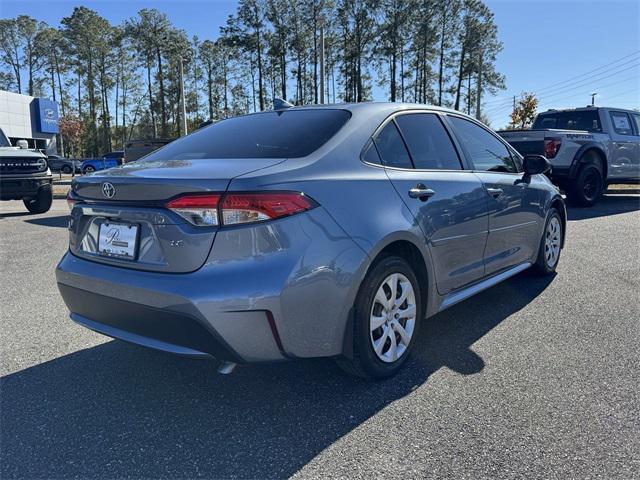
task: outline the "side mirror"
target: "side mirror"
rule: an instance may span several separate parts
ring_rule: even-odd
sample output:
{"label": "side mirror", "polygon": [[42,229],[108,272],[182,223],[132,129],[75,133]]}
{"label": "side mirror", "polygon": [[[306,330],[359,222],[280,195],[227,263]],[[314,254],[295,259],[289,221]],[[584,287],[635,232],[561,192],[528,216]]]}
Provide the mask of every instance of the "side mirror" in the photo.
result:
{"label": "side mirror", "polygon": [[21,149],[28,149],[28,143],[26,140],[22,139],[16,142],[16,145]]}
{"label": "side mirror", "polygon": [[551,170],[551,165],[545,156],[539,155],[525,155],[524,158],[524,171],[526,175],[530,175],[543,174]]}

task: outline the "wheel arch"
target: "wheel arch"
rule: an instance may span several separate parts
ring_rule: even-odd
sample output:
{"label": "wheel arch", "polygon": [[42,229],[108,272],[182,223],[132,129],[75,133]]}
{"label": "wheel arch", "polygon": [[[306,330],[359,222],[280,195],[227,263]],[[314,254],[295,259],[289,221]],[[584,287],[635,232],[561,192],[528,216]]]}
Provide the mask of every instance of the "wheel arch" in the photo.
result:
{"label": "wheel arch", "polygon": [[608,167],[607,156],[601,145],[597,143],[591,142],[580,147],[574,156],[574,158],[571,167],[571,178],[576,178],[578,174],[580,167],[586,163],[585,157],[589,153],[594,152],[599,156],[603,173],[603,179],[606,183],[608,176]]}
{"label": "wheel arch", "polygon": [[559,196],[554,196],[551,200],[549,204],[549,208],[555,208],[558,212],[561,218],[562,224],[562,231],[561,248],[564,248],[566,236],[567,216],[566,208],[563,199]]}
{"label": "wheel arch", "polygon": [[[434,294],[435,281],[430,261],[430,255],[425,244],[407,232],[397,232],[386,237],[368,254],[369,262],[362,274],[355,298],[359,295],[361,286],[370,270],[384,258],[390,256],[397,256],[406,260],[413,269],[418,279],[422,304],[421,320],[430,313],[428,306],[436,304]],[[353,331],[354,311],[352,306],[349,312],[349,316],[343,337],[342,355],[348,358],[353,358]]]}

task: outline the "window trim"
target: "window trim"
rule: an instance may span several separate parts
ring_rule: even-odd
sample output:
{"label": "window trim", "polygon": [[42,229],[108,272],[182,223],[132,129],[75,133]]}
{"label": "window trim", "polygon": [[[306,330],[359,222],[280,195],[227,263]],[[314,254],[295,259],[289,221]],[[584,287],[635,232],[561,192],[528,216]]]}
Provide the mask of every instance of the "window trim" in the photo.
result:
{"label": "window trim", "polygon": [[[369,166],[407,172],[466,172],[471,171],[470,165],[467,161],[457,140],[453,135],[450,126],[443,116],[448,112],[416,108],[393,112],[383,120],[381,124],[377,127],[362,148],[360,155],[361,162]],[[438,118],[447,134],[456,153],[460,164],[461,169],[421,169],[415,168],[415,163],[401,129],[395,120],[396,117],[409,114],[433,114]],[[380,164],[375,164],[365,161],[363,157],[370,143],[372,143],[376,149],[375,138],[386,126],[389,122],[393,122],[401,138],[409,156],[413,168],[406,168],[386,166],[378,150],[378,154],[382,163]]]}
{"label": "window trim", "polygon": [[[627,112],[630,116],[632,119],[632,128],[634,128],[635,132],[635,136],[640,136],[640,112],[630,112],[632,113]],[[638,117],[636,121],[636,118],[633,117]]]}
{"label": "window trim", "polygon": [[[487,132],[505,146],[512,160],[517,171],[515,172],[501,172],[477,169],[471,157],[459,139],[461,148],[462,148],[473,173],[478,173],[505,174],[519,176],[523,175],[523,162],[515,160],[513,153],[513,148],[504,139],[480,122],[472,118],[454,113],[445,112],[444,117],[453,117],[465,120],[479,127]],[[449,118],[446,118],[447,122],[451,129],[454,135],[456,135],[455,129],[449,120]]]}
{"label": "window trim", "polygon": [[[634,125],[635,121],[628,112],[622,111],[613,110],[609,110],[609,118],[614,133],[618,135],[629,137],[638,136],[635,133]],[[625,115],[629,123],[631,133],[620,133],[616,127],[613,117],[614,114]]]}

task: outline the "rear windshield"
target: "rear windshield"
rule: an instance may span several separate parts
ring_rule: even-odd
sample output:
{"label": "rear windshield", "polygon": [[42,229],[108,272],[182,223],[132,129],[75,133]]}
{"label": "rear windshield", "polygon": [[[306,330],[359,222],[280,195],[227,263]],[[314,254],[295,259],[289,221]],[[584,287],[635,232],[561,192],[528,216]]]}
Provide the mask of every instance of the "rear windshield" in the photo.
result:
{"label": "rear windshield", "polygon": [[593,132],[601,132],[602,130],[597,110],[585,110],[582,111],[546,113],[538,115],[533,125],[532,129],[554,129],[583,130]]}
{"label": "rear windshield", "polygon": [[178,159],[224,158],[293,158],[306,156],[315,151],[325,143],[344,125],[351,115],[349,111],[334,109],[318,109],[316,110],[298,110],[270,112],[241,116],[220,121],[175,141],[145,157],[144,160],[152,161]]}

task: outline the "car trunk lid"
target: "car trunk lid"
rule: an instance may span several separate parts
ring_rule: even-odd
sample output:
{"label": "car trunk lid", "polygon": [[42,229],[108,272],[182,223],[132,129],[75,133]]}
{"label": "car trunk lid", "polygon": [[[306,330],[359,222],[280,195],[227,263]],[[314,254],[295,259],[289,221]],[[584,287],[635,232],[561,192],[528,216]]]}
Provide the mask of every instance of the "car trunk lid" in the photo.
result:
{"label": "car trunk lid", "polygon": [[[71,214],[70,227],[70,249],[75,255],[94,261],[134,269],[172,273],[185,273],[197,270],[203,265],[211,249],[218,227],[214,226],[197,227],[166,208],[165,204],[171,199],[187,193],[225,192],[232,179],[238,176],[275,165],[285,160],[280,159],[202,159],[194,160],[144,161],[127,164],[121,167],[82,177],[74,181],[72,189],[76,205]],[[100,236],[118,235],[122,225],[133,228],[134,235],[126,240],[135,243],[131,257],[104,252],[104,239],[101,247]]]}

